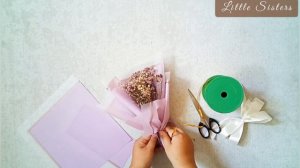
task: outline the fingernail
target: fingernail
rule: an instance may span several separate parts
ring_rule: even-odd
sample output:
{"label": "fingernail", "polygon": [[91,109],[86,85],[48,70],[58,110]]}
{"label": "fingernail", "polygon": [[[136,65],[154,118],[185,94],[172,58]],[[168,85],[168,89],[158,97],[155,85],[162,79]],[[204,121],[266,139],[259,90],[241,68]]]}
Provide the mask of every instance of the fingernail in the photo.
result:
{"label": "fingernail", "polygon": [[164,143],[162,138],[160,138],[160,143],[161,141],[162,146],[164,146]]}

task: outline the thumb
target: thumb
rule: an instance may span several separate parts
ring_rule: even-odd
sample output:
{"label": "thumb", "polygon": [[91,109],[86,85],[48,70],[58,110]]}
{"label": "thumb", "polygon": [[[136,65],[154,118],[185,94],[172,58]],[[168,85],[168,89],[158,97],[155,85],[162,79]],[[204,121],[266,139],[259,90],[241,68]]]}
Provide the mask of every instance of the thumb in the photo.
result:
{"label": "thumb", "polygon": [[157,139],[157,135],[153,134],[155,135],[152,135],[147,145],[149,148],[154,150],[154,149],[156,145]]}
{"label": "thumb", "polygon": [[164,147],[166,147],[170,145],[171,143],[171,139],[168,134],[164,131],[161,131],[159,132],[160,138]]}
{"label": "thumb", "polygon": [[143,136],[137,139],[136,141],[136,145],[140,147],[145,147],[148,143],[151,137],[150,135],[148,136],[143,137]]}

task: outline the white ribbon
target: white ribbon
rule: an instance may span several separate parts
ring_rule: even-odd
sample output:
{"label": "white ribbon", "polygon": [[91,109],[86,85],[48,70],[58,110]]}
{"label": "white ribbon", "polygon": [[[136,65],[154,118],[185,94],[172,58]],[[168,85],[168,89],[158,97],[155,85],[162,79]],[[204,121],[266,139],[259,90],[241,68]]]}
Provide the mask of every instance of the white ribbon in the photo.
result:
{"label": "white ribbon", "polygon": [[263,101],[257,98],[252,99],[254,100],[247,99],[246,102],[245,100],[241,106],[241,117],[239,118],[225,118],[224,120],[220,121],[220,125],[222,129],[221,134],[228,138],[230,140],[238,144],[242,135],[243,131],[244,123],[266,123],[272,120],[271,116],[266,113],[265,111],[261,111],[262,107],[263,107],[264,103]]}

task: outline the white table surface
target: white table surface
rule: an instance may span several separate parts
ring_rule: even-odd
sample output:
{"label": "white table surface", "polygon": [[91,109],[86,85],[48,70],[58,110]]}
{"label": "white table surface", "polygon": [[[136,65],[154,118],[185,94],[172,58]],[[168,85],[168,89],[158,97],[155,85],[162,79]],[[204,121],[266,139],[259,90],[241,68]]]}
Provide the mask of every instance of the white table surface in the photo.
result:
{"label": "white table surface", "polygon": [[[274,119],[268,124],[247,124],[239,146],[224,139],[212,140],[205,140],[199,136],[197,129],[189,128],[184,128],[194,140],[198,167],[218,168],[223,167],[234,168],[255,167],[259,168],[268,167],[279,168],[300,166],[299,101],[299,18],[218,18],[214,15],[214,0],[171,0],[157,1],[141,0],[135,1],[109,0],[76,0],[72,1],[48,0],[32,1],[18,0],[0,1],[0,28],[1,95],[1,168],[54,168],[58,166],[42,151],[32,150],[31,145],[36,145],[33,141],[30,145],[18,136],[18,130],[22,123],[72,74],[82,80],[96,95],[100,101],[103,97],[108,80],[130,70],[140,64],[163,57],[166,61],[167,67],[172,71],[171,92],[171,118],[175,121],[182,121],[197,122],[198,118],[186,92],[187,87],[195,91],[209,77],[216,74],[230,75],[238,79],[247,89],[251,94],[267,102],[264,108]],[[153,167],[171,167],[163,151],[159,151],[154,159]],[[137,136],[138,132],[133,129],[125,128],[129,133]]]}

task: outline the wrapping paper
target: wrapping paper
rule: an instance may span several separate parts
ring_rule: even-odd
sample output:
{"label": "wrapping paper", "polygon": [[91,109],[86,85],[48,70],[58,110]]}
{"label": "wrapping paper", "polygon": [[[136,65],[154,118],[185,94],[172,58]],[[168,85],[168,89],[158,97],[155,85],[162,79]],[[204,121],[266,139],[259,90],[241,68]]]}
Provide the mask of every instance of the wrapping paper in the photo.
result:
{"label": "wrapping paper", "polygon": [[71,85],[69,90],[63,94],[61,98],[57,99],[53,105],[48,105],[47,113],[40,117],[36,123],[31,127],[29,131],[32,136],[58,165],[63,168],[99,168],[107,162],[109,162],[118,167],[123,167],[130,156],[133,143],[132,139],[118,124],[100,105],[90,92],[77,80]]}
{"label": "wrapping paper", "polygon": [[120,85],[122,80],[115,78],[111,81],[108,87],[114,97],[111,102],[107,107],[107,111],[116,117],[124,121],[129,125],[135,128],[144,132],[144,134],[153,134],[158,132],[159,130],[163,130],[166,126],[168,122],[169,118],[169,89],[170,73],[164,71],[164,66],[162,63],[153,66],[157,73],[158,74],[163,74],[163,79],[161,84],[156,84],[157,96],[156,100],[143,105],[139,107],[125,91]]}

